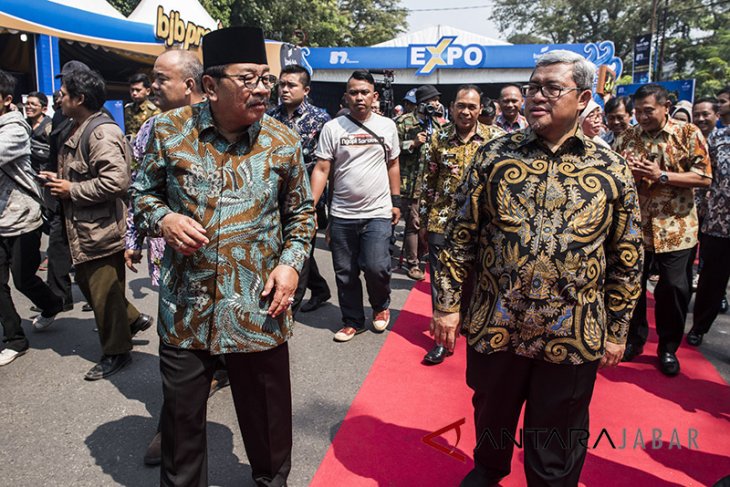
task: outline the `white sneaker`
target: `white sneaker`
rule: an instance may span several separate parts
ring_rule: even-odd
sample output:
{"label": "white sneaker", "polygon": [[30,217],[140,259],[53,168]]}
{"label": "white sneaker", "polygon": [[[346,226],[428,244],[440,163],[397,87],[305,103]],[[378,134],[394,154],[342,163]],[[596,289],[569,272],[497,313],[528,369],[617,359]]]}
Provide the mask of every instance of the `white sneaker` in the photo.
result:
{"label": "white sneaker", "polygon": [[9,349],[5,349],[0,352],[0,366],[5,366],[12,362],[17,358],[27,352],[26,350],[20,352],[13,350]]}
{"label": "white sneaker", "polygon": [[43,317],[42,314],[37,316],[33,320],[32,325],[34,330],[39,331],[48,328],[54,321],[57,315],[53,315],[49,317]]}
{"label": "white sneaker", "polygon": [[390,314],[389,309],[385,309],[374,315],[373,320],[373,327],[376,331],[381,332],[385,330],[389,324],[390,318]]}

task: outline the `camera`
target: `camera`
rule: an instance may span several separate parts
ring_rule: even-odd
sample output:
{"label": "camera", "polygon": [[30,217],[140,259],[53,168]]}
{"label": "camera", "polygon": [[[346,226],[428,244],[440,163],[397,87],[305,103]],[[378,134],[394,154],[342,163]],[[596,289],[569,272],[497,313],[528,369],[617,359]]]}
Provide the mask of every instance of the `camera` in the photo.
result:
{"label": "camera", "polygon": [[418,107],[418,113],[426,116],[431,117],[443,116],[443,113],[439,111],[439,109],[428,103],[421,103]]}

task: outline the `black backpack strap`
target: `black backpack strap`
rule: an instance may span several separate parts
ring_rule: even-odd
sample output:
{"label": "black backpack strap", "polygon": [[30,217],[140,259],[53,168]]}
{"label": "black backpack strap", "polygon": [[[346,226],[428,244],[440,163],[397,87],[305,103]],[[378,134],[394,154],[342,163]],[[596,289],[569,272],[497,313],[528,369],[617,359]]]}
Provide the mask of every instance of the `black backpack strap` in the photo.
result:
{"label": "black backpack strap", "polygon": [[79,146],[83,160],[88,163],[89,158],[90,146],[89,142],[91,135],[96,128],[104,124],[115,123],[115,121],[106,115],[102,114],[91,119],[83,131],[79,140]]}
{"label": "black backpack strap", "polygon": [[389,151],[387,147],[384,142],[382,137],[378,135],[362,123],[353,117],[349,114],[344,115],[353,123],[374,137],[379,143],[383,149],[385,157],[386,167],[390,164],[389,156]]}

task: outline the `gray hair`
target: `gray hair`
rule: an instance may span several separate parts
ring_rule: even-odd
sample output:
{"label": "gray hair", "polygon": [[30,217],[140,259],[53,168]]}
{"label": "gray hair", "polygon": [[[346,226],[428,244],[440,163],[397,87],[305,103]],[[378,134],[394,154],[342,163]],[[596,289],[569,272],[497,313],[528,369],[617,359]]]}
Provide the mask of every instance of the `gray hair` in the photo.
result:
{"label": "gray hair", "polygon": [[536,68],[560,63],[572,65],[573,69],[572,76],[577,87],[583,90],[592,88],[596,69],[595,65],[579,54],[568,50],[553,50],[539,56],[536,62]]}

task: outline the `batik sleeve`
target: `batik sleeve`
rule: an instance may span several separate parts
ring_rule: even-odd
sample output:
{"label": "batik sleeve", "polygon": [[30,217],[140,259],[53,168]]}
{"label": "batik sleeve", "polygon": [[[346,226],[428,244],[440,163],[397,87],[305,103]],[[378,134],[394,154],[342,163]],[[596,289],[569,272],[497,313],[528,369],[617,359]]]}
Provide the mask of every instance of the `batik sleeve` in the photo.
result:
{"label": "batik sleeve", "polygon": [[607,340],[620,345],[626,343],[630,320],[641,293],[641,275],[643,267],[643,254],[640,207],[635,185],[628,163],[621,159],[621,172],[617,176],[617,186],[621,192],[614,204],[613,220],[606,244],[606,273],[604,298],[607,320]]}
{"label": "batik sleeve", "polygon": [[283,245],[278,264],[288,265],[300,272],[305,260],[309,255],[311,243],[315,231],[314,208],[309,180],[302,156],[301,144],[297,143],[291,155],[290,168],[284,186],[284,192],[279,197],[282,229]]}

